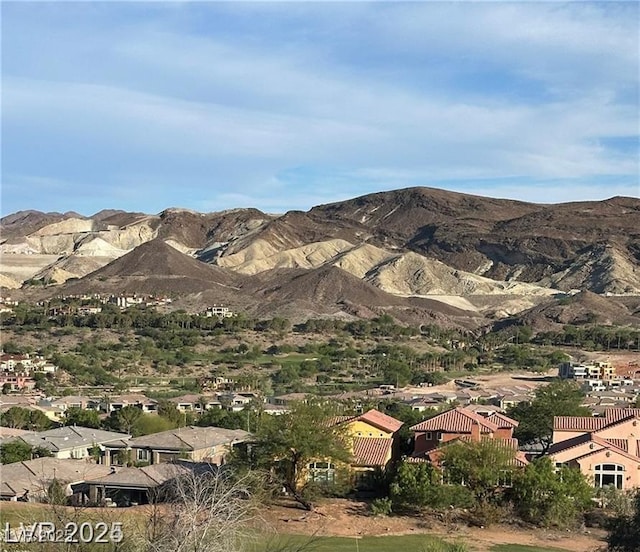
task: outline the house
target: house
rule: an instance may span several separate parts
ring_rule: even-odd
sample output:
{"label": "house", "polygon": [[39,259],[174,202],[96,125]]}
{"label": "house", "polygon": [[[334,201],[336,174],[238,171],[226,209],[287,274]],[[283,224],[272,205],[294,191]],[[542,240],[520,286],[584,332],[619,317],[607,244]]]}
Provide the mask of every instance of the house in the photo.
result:
{"label": "house", "polygon": [[59,410],[63,413],[70,408],[75,408],[95,410],[99,410],[100,404],[100,400],[86,396],[66,396],[55,399],[40,401],[40,406],[49,406]]}
{"label": "house", "polygon": [[26,390],[29,391],[34,389],[36,384],[35,380],[30,376],[28,372],[7,371],[5,372],[0,372],[0,385],[3,389],[7,388],[11,391],[22,391]]}
{"label": "house", "polygon": [[175,480],[192,472],[199,476],[217,469],[214,465],[206,463],[196,463],[184,461],[173,463],[156,464],[138,468],[133,467],[115,468],[107,475],[87,481],[89,499],[92,504],[123,506],[130,506],[155,502],[161,502],[171,491],[171,485]]}
{"label": "house", "polygon": [[191,426],[165,431],[134,438],[121,442],[116,442],[111,446],[106,447],[106,453],[103,457],[104,461],[122,465],[122,453],[117,454],[121,451],[126,451],[132,462],[155,464],[170,462],[180,459],[188,459],[199,462],[206,462],[219,465],[223,464],[226,457],[234,447],[247,443],[251,441],[251,434],[243,430],[238,429],[234,430],[215,427],[200,427]]}
{"label": "house", "polygon": [[16,428],[12,428],[0,426],[0,440],[9,437],[14,437],[26,434],[30,431]]}
{"label": "house", "polygon": [[414,450],[411,457],[418,458],[426,458],[428,454],[448,442],[462,438],[469,438],[476,441],[482,438],[513,440],[513,432],[519,423],[499,412],[492,412],[489,416],[485,416],[466,408],[459,407],[440,414],[415,425],[410,428],[414,433]]}
{"label": "house", "polygon": [[73,503],[84,503],[88,497],[85,480],[103,476],[109,474],[110,468],[83,460],[63,459],[48,457],[43,457],[27,461],[8,464],[2,466],[2,481],[0,485],[0,499],[7,501],[26,501],[30,502],[43,501],[47,499],[49,489],[54,479],[63,485],[65,494]]}
{"label": "house", "polygon": [[218,398],[225,409],[234,412],[239,412],[252,403],[258,396],[250,393],[227,393],[218,395]]}
{"label": "house", "polygon": [[[373,485],[372,476],[378,471],[384,472],[399,457],[397,433],[404,423],[377,410],[372,409],[362,414],[355,416],[340,416],[330,420],[330,424],[344,424],[350,437],[351,455],[349,466],[354,482],[354,486],[359,489],[367,489]],[[335,477],[335,465],[329,460],[312,462],[308,467],[308,478],[314,481],[333,481]]]}
{"label": "house", "polygon": [[183,412],[196,412],[201,413],[211,408],[215,408],[219,409],[222,408],[222,403],[218,400],[216,396],[206,395],[188,394],[169,399],[169,401],[175,404],[177,409]]}
{"label": "house", "polygon": [[84,459],[103,454],[105,445],[125,439],[130,436],[125,434],[77,426],[67,426],[40,432],[32,432],[0,440],[0,445],[11,440],[18,439],[33,447],[40,447],[48,450],[57,459]]}
{"label": "house", "polygon": [[614,408],[606,410],[604,417],[574,417],[562,416],[554,418],[553,441],[548,453],[557,466],[566,465],[579,468],[584,475],[591,481],[596,488],[611,486],[621,489],[640,487],[640,409],[626,408]]}
{"label": "house", "polygon": [[281,406],[290,406],[295,403],[300,402],[306,402],[312,395],[308,393],[296,392],[291,392],[293,393],[284,394],[277,396],[268,397],[266,401],[270,404]]}
{"label": "house", "polygon": [[157,411],[158,401],[149,398],[141,394],[127,394],[108,398],[104,406],[107,413],[122,409],[126,406],[135,406],[141,409],[145,413],[156,413]]}

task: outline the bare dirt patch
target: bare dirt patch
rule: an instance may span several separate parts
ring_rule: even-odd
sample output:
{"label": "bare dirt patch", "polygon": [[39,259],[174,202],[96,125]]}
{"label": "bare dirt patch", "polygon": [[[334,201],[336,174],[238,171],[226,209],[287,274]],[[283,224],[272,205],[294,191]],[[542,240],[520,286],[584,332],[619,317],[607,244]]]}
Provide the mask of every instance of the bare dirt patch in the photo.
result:
{"label": "bare dirt patch", "polygon": [[341,499],[333,499],[320,505],[312,512],[308,512],[286,503],[266,506],[262,512],[265,522],[277,534],[293,534],[348,537],[416,534],[428,534],[442,537],[449,540],[459,538],[468,543],[473,550],[485,552],[494,544],[515,544],[545,547],[555,547],[574,552],[595,552],[603,547],[605,532],[601,530],[569,531],[549,530],[534,528],[523,528],[512,525],[498,524],[483,528],[479,527],[470,527],[454,522],[448,522],[444,516],[384,516],[378,517],[369,515],[366,502]]}

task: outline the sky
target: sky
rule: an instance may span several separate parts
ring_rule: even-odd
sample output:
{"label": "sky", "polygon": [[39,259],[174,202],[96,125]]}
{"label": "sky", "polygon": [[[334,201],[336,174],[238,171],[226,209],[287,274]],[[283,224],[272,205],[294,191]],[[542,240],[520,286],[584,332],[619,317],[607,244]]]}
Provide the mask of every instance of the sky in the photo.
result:
{"label": "sky", "polygon": [[1,2],[2,58],[1,214],[30,209],[91,214],[106,208],[155,213],[172,206],[208,212],[246,206],[277,213],[398,188],[427,186],[468,193],[546,203],[640,195],[640,74],[639,4],[635,2],[268,2]]}

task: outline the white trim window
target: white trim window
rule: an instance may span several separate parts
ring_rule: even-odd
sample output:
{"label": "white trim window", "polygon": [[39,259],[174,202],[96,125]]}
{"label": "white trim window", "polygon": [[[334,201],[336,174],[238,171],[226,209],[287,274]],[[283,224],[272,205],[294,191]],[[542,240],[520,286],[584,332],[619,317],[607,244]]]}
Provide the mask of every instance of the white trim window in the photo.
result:
{"label": "white trim window", "polygon": [[599,488],[610,486],[614,487],[618,489],[623,489],[624,475],[624,471],[625,469],[623,465],[615,464],[600,464],[595,466],[594,471],[594,487]]}
{"label": "white trim window", "polygon": [[136,456],[137,461],[148,462],[149,460],[149,450],[145,449],[137,449]]}
{"label": "white trim window", "polygon": [[309,480],[314,482],[323,483],[333,483],[335,480],[335,465],[332,463],[319,461],[310,463],[308,467],[309,469]]}

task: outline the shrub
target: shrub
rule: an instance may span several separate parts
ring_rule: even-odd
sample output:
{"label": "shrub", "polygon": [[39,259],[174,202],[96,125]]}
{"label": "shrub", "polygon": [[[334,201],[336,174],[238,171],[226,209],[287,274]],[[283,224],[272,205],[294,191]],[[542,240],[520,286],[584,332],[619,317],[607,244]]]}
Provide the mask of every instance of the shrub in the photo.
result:
{"label": "shrub", "polygon": [[388,515],[392,513],[392,503],[391,499],[387,498],[379,498],[372,501],[370,507],[372,515],[377,516],[384,516]]}

